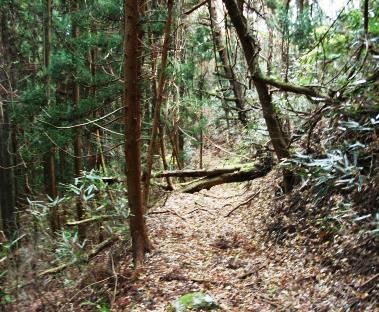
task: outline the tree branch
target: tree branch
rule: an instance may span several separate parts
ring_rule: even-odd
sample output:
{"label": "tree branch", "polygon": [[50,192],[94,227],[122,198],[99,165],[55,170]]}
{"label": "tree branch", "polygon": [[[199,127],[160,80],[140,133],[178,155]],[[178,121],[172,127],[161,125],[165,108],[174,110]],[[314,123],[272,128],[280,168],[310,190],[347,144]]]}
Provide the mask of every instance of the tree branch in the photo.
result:
{"label": "tree branch", "polygon": [[310,87],[298,86],[288,83],[276,80],[272,78],[263,76],[264,75],[256,75],[252,77],[252,78],[272,86],[276,87],[282,91],[293,92],[291,93],[306,95],[306,96],[318,98],[323,99],[326,101],[331,100],[329,97],[322,94]]}
{"label": "tree branch", "polygon": [[193,7],[187,11],[182,13],[184,14],[182,15],[188,15],[190,14],[201,7],[207,3],[207,0],[203,1]]}

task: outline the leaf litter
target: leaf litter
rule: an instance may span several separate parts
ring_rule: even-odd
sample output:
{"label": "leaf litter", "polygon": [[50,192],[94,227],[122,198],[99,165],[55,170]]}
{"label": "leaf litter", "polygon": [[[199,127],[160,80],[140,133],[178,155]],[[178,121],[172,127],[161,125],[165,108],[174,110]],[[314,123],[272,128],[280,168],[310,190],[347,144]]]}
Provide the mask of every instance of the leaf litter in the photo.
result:
{"label": "leaf litter", "polygon": [[[151,209],[148,218],[148,226],[154,249],[147,257],[145,266],[131,279],[125,279],[119,286],[116,302],[111,311],[168,311],[169,304],[182,295],[193,292],[203,292],[209,294],[219,305],[223,311],[373,311],[378,308],[375,275],[370,277],[353,271],[335,269],[327,262],[335,257],[331,243],[309,242],[308,234],[291,228],[291,220],[277,209],[284,206],[283,197],[275,196],[276,190],[273,186],[278,185],[280,173],[274,170],[265,177],[247,183],[219,185],[195,194],[171,193],[163,206],[157,205]],[[289,225],[281,230],[287,234],[282,238],[274,239],[270,228],[276,218],[284,218]],[[369,290],[357,286],[362,284],[365,279],[371,284]],[[130,271],[130,265],[125,264],[120,270]],[[342,266],[348,261],[343,258],[339,260]],[[134,291],[129,290],[132,282]],[[300,219],[295,222],[307,223]]]}
{"label": "leaf litter", "polygon": [[[182,296],[191,293],[203,293],[209,295],[217,304],[222,311],[239,312],[264,311],[378,311],[378,238],[364,234],[361,229],[347,222],[339,224],[336,231],[335,220],[326,218],[343,198],[338,193],[321,206],[317,207],[311,202],[312,194],[300,187],[288,196],[279,195],[280,171],[275,169],[265,177],[244,183],[224,184],[193,194],[171,192],[147,212],[149,235],[153,244],[153,251],[147,255],[145,265],[134,272],[130,254],[122,241],[98,255],[84,271],[79,267],[72,267],[64,275],[31,284],[27,301],[19,305],[15,303],[13,311],[108,311],[103,307],[110,306],[111,311],[160,312],[170,311],[169,306]],[[367,191],[361,205],[366,208],[375,202],[372,191]],[[75,285],[65,289],[65,279],[77,281]],[[112,264],[111,272],[105,269],[110,260]],[[122,256],[116,256],[114,251],[121,251]]]}

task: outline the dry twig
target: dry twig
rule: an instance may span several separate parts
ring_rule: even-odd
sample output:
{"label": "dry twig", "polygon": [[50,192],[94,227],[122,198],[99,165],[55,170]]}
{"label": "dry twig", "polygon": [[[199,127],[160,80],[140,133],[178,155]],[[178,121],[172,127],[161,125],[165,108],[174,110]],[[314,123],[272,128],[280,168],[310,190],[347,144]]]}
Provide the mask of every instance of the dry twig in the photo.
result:
{"label": "dry twig", "polygon": [[252,196],[245,201],[239,204],[226,214],[224,217],[228,217],[235,211],[239,208],[245,205],[250,203],[258,194],[259,196],[260,191],[257,192]]}

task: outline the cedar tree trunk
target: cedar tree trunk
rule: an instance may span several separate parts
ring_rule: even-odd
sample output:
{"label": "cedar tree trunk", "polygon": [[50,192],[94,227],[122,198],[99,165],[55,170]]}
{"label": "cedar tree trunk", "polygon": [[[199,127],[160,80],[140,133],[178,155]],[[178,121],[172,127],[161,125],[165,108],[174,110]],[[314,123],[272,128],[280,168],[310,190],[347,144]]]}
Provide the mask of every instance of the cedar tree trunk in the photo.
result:
{"label": "cedar tree trunk", "polygon": [[[75,128],[74,139],[74,153],[75,157],[74,162],[74,171],[75,177],[79,177],[81,175],[82,165],[82,147],[81,128],[77,127],[79,128]],[[79,106],[80,98],[80,87],[78,82],[75,76],[76,72],[72,77],[73,81],[73,87],[72,100],[75,107]],[[82,194],[77,201],[76,206],[77,220],[79,221],[84,218],[84,212],[82,200]],[[75,15],[72,19],[72,37],[74,40],[79,38],[79,27]],[[77,13],[80,9],[80,0],[73,0],[72,2],[71,13]],[[80,240],[84,240],[85,236],[85,225],[78,225],[78,235]]]}
{"label": "cedar tree trunk", "polygon": [[145,254],[150,249],[144,213],[144,209],[141,190],[141,167],[140,150],[141,128],[141,99],[138,82],[142,78],[140,77],[141,67],[141,54],[143,34],[141,29],[140,10],[143,6],[143,0],[125,0],[124,5],[125,14],[124,21],[124,52],[125,56],[124,69],[125,82],[124,89],[125,123],[125,149],[126,171],[128,198],[130,210],[130,227],[132,242],[133,261],[136,268],[143,263]]}
{"label": "cedar tree trunk", "polygon": [[9,107],[13,98],[13,94],[15,78],[15,70],[12,65],[11,58],[17,55],[14,44],[15,41],[9,24],[13,16],[12,11],[13,5],[8,8],[3,6],[0,11],[0,102],[0,216],[2,220],[2,229],[7,237],[11,239],[15,236],[16,226],[16,218],[15,214],[16,210],[16,188],[14,168],[14,153],[15,153],[13,141],[14,133],[14,127],[9,118]]}

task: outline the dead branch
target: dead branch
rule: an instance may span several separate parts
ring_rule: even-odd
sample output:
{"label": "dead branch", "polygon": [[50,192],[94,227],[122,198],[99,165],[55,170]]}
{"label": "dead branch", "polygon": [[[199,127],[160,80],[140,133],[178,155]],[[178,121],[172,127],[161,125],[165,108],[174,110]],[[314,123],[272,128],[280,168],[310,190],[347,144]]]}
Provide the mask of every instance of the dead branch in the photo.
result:
{"label": "dead branch", "polygon": [[83,224],[88,223],[100,221],[108,221],[117,218],[117,217],[110,215],[102,215],[100,216],[95,216],[90,218],[77,221],[71,221],[66,223],[67,226],[74,226]]}
{"label": "dead branch", "polygon": [[202,189],[209,189],[214,186],[225,183],[241,182],[246,181],[252,180],[264,176],[271,170],[272,166],[272,158],[266,158],[259,162],[254,165],[246,168],[242,168],[237,172],[221,174],[216,176],[204,178],[192,183],[191,183],[182,189],[182,192],[189,193],[194,193],[199,191]]}
{"label": "dead branch", "polygon": [[228,217],[235,211],[239,208],[250,203],[256,196],[260,194],[260,191],[259,191],[245,201],[241,203],[236,206],[223,217]]}
{"label": "dead branch", "polygon": [[203,211],[208,213],[212,215],[214,215],[214,214],[207,210],[202,208],[198,208],[196,209],[195,209],[187,213],[187,214],[191,214],[197,211]]}
{"label": "dead branch", "polygon": [[379,278],[379,273],[376,274],[370,278],[365,282],[358,287],[361,289],[368,285],[374,281]]}
{"label": "dead branch", "polygon": [[164,210],[162,211],[151,211],[146,214],[148,215],[159,214],[170,213],[175,215],[181,219],[185,221],[187,220],[174,211],[170,210]]}

